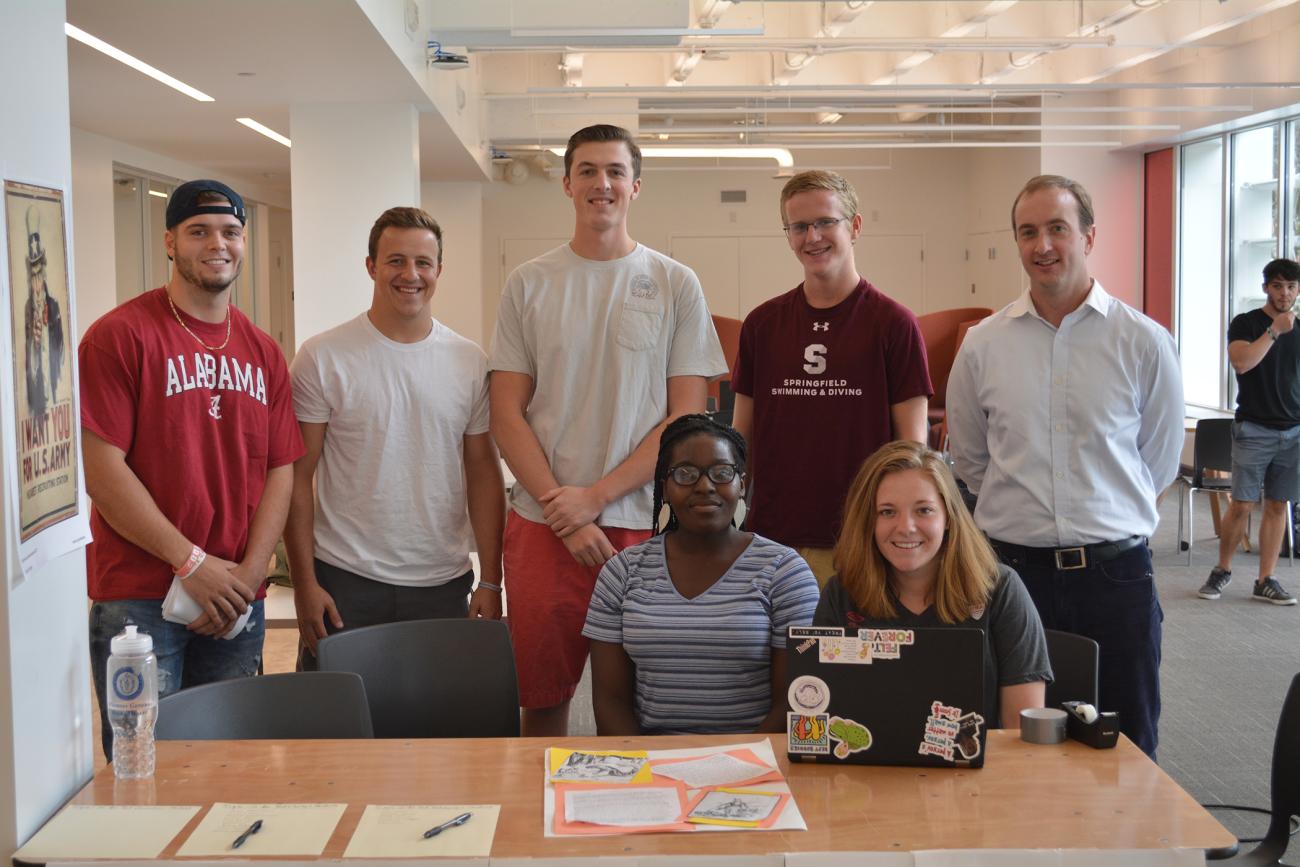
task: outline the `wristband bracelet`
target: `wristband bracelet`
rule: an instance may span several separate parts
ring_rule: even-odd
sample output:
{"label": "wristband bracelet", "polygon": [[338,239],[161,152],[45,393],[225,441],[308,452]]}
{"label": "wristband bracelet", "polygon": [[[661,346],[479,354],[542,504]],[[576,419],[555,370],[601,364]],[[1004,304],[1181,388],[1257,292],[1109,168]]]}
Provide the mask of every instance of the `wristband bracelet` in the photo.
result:
{"label": "wristband bracelet", "polygon": [[187,560],[179,569],[175,570],[175,575],[183,580],[191,576],[200,566],[204,561],[206,557],[206,553],[199,546],[194,545]]}
{"label": "wristband bracelet", "polygon": [[1276,342],[1279,336],[1277,331],[1271,325],[1266,328],[1266,333],[1270,337],[1272,341]]}
{"label": "wristband bracelet", "polygon": [[475,589],[481,589],[485,588],[498,593],[502,593],[502,588],[501,584],[495,584],[484,581],[480,579],[477,584]]}

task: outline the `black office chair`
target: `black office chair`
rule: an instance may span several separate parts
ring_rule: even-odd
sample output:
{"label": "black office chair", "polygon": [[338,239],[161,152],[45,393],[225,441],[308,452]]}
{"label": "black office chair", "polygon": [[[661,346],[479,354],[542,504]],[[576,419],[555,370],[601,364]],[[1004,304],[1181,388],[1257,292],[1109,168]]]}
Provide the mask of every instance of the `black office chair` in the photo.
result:
{"label": "black office chair", "polygon": [[[1271,775],[1271,820],[1267,831],[1259,846],[1248,852],[1242,853],[1231,859],[1232,863],[1255,865],[1278,865],[1288,846],[1291,836],[1295,831],[1292,817],[1300,814],[1300,673],[1292,681],[1282,708],[1275,739]],[[1212,852],[1206,856],[1213,858]]]}
{"label": "black office chair", "polygon": [[432,619],[392,623],[338,632],[319,641],[317,652],[321,671],[354,671],[364,679],[376,738],[443,737],[516,737],[520,734],[518,688],[512,646],[506,625],[500,622],[463,619]]}
{"label": "black office chair", "polygon": [[358,675],[340,672],[321,673],[304,672],[231,679],[181,690],[160,700],[155,736],[163,740],[372,738],[373,732],[363,681]]}
{"label": "black office chair", "polygon": [[[1197,420],[1193,446],[1193,465],[1190,473],[1179,476],[1179,521],[1177,538],[1181,547],[1187,551],[1187,564],[1191,566],[1192,548],[1194,541],[1194,513],[1195,493],[1199,490],[1215,494],[1230,493],[1232,485],[1230,474],[1232,467],[1232,419],[1215,418]],[[1285,540],[1293,540],[1292,510],[1288,502],[1286,512],[1286,529]],[[1187,496],[1187,540],[1183,540],[1184,492]],[[1294,546],[1288,544],[1286,549],[1290,565],[1294,566]],[[1221,476],[1206,476],[1207,471],[1226,474]]]}
{"label": "black office chair", "polygon": [[1098,680],[1099,658],[1099,644],[1092,639],[1072,633],[1049,629],[1044,631],[1054,679],[1046,688],[1045,707],[1057,709],[1063,701],[1085,701],[1097,707],[1099,689]]}
{"label": "black office chair", "polygon": [[[1199,490],[1217,494],[1231,492],[1231,481],[1230,474],[1232,467],[1232,418],[1198,419],[1193,442],[1193,463],[1190,473],[1179,475],[1179,519],[1177,540],[1187,550],[1187,564],[1191,564],[1191,551],[1194,540],[1194,515],[1195,493]],[[1184,542],[1184,498],[1186,494],[1187,538]],[[1207,476],[1207,471],[1224,473],[1224,476]]]}

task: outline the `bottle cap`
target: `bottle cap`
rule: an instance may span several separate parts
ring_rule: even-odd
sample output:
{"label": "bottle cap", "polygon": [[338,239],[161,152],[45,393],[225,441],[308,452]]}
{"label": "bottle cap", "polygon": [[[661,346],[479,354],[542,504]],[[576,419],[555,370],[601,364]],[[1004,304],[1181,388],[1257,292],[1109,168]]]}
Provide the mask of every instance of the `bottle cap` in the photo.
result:
{"label": "bottle cap", "polygon": [[124,627],[124,632],[114,637],[109,644],[112,655],[127,656],[140,656],[152,652],[153,644],[151,636],[145,633],[138,633],[138,627],[134,624],[129,624]]}

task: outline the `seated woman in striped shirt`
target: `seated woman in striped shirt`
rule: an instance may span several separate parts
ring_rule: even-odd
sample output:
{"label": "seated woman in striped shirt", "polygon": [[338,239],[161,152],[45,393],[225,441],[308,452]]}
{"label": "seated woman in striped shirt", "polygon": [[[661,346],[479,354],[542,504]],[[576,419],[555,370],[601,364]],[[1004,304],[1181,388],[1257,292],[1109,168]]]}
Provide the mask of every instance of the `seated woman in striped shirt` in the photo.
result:
{"label": "seated woman in striped shirt", "polygon": [[[809,624],[818,599],[818,586],[807,564],[794,550],[733,526],[733,514],[744,493],[746,452],[744,440],[733,430],[704,415],[687,415],[676,420],[663,430],[654,478],[654,536],[645,543],[625,549],[605,564],[595,585],[583,634],[592,640],[593,703],[599,735],[784,731],[785,650],[787,626]],[[666,528],[659,533],[658,514],[663,503],[671,509]]]}
{"label": "seated woman in striped shirt", "polygon": [[835,550],[836,574],[826,584],[814,617],[814,625],[851,629],[959,626],[980,628],[984,634],[985,716],[993,726],[1018,727],[1020,709],[1043,707],[1046,682],[1052,679],[1043,628],[1031,598],[1015,571],[1000,563],[961,500],[956,483],[941,455],[917,443],[897,441],[884,445],[865,462],[847,494],[843,525]]}

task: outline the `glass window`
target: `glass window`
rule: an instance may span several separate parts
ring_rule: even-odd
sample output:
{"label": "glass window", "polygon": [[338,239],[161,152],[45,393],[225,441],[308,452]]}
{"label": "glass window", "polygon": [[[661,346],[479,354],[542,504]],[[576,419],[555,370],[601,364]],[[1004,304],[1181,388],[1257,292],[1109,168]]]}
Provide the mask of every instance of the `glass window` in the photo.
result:
{"label": "glass window", "polygon": [[1180,175],[1179,317],[1178,330],[1186,402],[1211,407],[1220,407],[1223,399],[1226,324],[1223,315],[1223,203],[1224,177],[1223,138],[1216,138],[1183,147]]}
{"label": "glass window", "polygon": [[1279,157],[1280,131],[1277,124],[1232,135],[1233,161],[1230,309],[1231,317],[1262,306],[1266,299],[1262,290],[1262,268],[1279,254]]}
{"label": "glass window", "polygon": [[1287,182],[1287,199],[1290,215],[1287,222],[1290,228],[1290,240],[1287,246],[1287,257],[1300,262],[1300,119],[1288,124],[1291,159]]}

